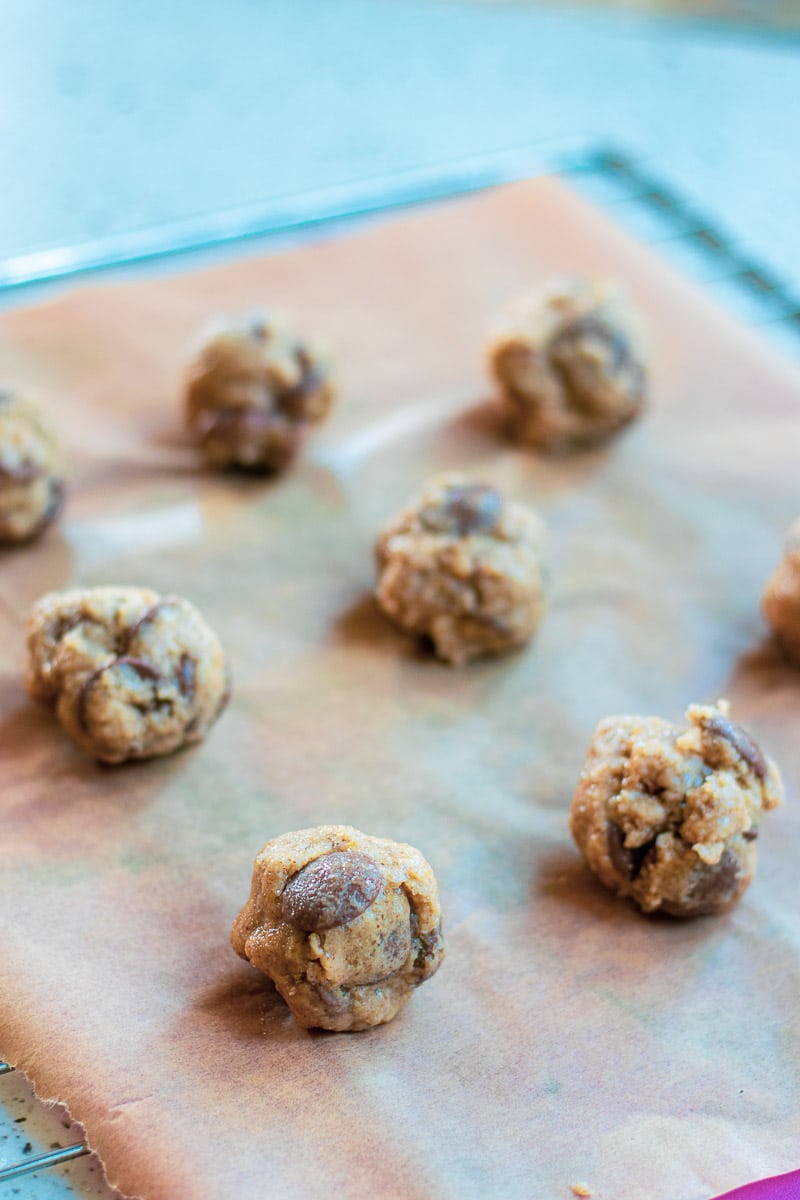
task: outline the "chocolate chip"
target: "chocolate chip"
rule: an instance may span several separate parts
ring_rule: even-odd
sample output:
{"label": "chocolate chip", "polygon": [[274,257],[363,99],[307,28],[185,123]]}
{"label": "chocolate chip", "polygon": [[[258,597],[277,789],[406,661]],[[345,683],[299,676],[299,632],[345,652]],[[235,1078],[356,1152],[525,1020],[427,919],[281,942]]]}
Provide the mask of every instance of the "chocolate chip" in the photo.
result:
{"label": "chocolate chip", "polygon": [[314,860],[288,880],[282,896],[282,915],[287,922],[306,932],[320,932],[349,923],[367,909],[377,897],[384,883],[381,867],[374,859],[362,853],[350,851],[336,851]]}
{"label": "chocolate chip", "polygon": [[138,657],[123,655],[98,668],[89,675],[83,683],[77,698],[76,707],[77,718],[80,726],[84,731],[88,730],[87,706],[90,693],[99,679],[106,671],[114,669],[120,666],[126,666],[141,678],[145,679],[156,680],[161,677],[160,672],[151,664],[145,660]]}
{"label": "chocolate chip", "polygon": [[194,698],[196,687],[196,664],[194,659],[187,653],[182,654],[175,672],[179,690],[183,696],[190,700]]}
{"label": "chocolate chip", "polygon": [[88,619],[80,612],[77,613],[63,614],[57,617],[53,624],[49,633],[50,638],[56,642],[60,642],[67,634],[85,623]]}
{"label": "chocolate chip", "polygon": [[76,713],[78,724],[82,730],[88,731],[87,705],[89,696],[96,682],[107,668],[109,664],[107,664],[98,668],[89,674],[82,684],[76,700]]}
{"label": "chocolate chip", "polygon": [[628,880],[633,879],[634,864],[632,851],[624,843],[624,834],[620,827],[613,822],[609,822],[606,831],[606,842],[609,857],[613,866],[619,875]]}
{"label": "chocolate chip", "polygon": [[455,524],[459,537],[474,533],[490,533],[495,527],[502,511],[502,497],[492,486],[481,483],[473,483],[460,486],[449,489],[445,501],[444,508],[447,515]]}
{"label": "chocolate chip", "polygon": [[407,961],[412,945],[412,933],[409,921],[405,921],[391,929],[380,941],[380,958],[386,975],[394,973]]}
{"label": "chocolate chip", "polygon": [[766,778],[767,772],[767,763],[760,748],[745,729],[719,712],[703,723],[705,730],[713,735],[721,737],[730,743],[741,757],[752,769],[758,778],[762,780]]}
{"label": "chocolate chip", "polygon": [[417,916],[412,913],[411,920],[411,927],[413,938],[419,945],[414,962],[414,969],[419,970],[429,967],[440,952],[443,944],[443,936],[441,924],[437,924],[433,929],[424,934],[419,931]]}
{"label": "chocolate chip", "polygon": [[165,608],[174,606],[177,602],[170,596],[158,601],[147,609],[142,616],[127,629],[121,639],[119,645],[120,653],[124,654],[141,631],[144,626],[154,621]]}
{"label": "chocolate chip", "polygon": [[428,506],[420,512],[420,521],[425,528],[434,532],[453,533],[461,537],[474,533],[491,533],[495,527],[502,511],[503,500],[501,496],[491,485],[476,482],[452,486],[447,489],[440,504]]}
{"label": "chocolate chip", "polygon": [[587,314],[563,326],[549,344],[550,355],[560,359],[571,357],[578,345],[583,342],[599,342],[610,352],[610,370],[616,374],[634,361],[628,337],[621,331],[597,316]]}
{"label": "chocolate chip", "polygon": [[742,836],[745,841],[750,842],[757,840],[758,836],[758,828],[754,827],[747,830],[743,832]]}
{"label": "chocolate chip", "polygon": [[151,679],[156,679],[160,678],[160,671],[147,661],[137,657],[124,655],[117,658],[111,666],[116,667],[122,665],[126,666],[133,670],[140,678]]}
{"label": "chocolate chip", "polygon": [[323,385],[324,379],[307,348],[301,344],[295,348],[294,357],[300,369],[300,375],[297,381],[279,390],[276,397],[276,402],[280,411],[296,421],[306,418],[306,399]]}
{"label": "chocolate chip", "polygon": [[663,905],[664,911],[674,916],[695,916],[712,914],[727,906],[734,900],[740,888],[742,872],[739,861],[730,850],[725,850],[717,864],[702,864],[696,871],[686,898],[682,904],[670,903]]}
{"label": "chocolate chip", "polygon": [[626,847],[625,842],[625,832],[613,822],[607,824],[606,840],[609,857],[614,867],[620,876],[626,880],[632,881],[637,878],[646,864],[655,854],[655,839],[649,841],[643,845],[636,847]]}

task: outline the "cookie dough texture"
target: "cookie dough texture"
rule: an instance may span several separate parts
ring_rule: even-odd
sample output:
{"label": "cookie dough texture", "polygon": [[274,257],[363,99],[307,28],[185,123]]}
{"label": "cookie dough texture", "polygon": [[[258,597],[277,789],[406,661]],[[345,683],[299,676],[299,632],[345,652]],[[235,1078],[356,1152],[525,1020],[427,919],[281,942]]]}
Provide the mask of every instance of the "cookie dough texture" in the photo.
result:
{"label": "cookie dough texture", "polygon": [[506,500],[492,485],[457,475],[448,475],[428,483],[416,501],[389,524],[376,543],[377,578],[376,599],[387,616],[405,631],[430,641],[438,657],[457,665],[479,656],[508,650],[526,643],[537,629],[545,608],[544,561],[545,529],[538,515],[522,504]]}
{"label": "cookie dough texture", "polygon": [[63,498],[62,462],[57,438],[41,410],[24,396],[0,388],[0,543],[11,543],[27,541],[42,532],[58,514]]}
{"label": "cookie dough texture", "polygon": [[250,897],[233,924],[231,940],[235,952],[269,976],[300,1025],[338,1031],[359,1031],[391,1020],[408,1000],[414,989],[436,972],[445,954],[437,885],[429,864],[414,847],[363,834],[350,826],[328,825],[283,835],[267,843],[255,859]]}
{"label": "cookie dough texture", "polygon": [[800,518],[791,527],[782,560],[767,583],[762,602],[764,617],[774,632],[786,655],[793,665],[800,667]]}
{"label": "cookie dough texture", "polygon": [[489,347],[489,366],[513,440],[550,452],[561,452],[592,445],[610,437],[637,416],[643,404],[645,384],[645,350],[637,322],[620,289],[606,282],[571,279],[556,281],[514,302],[499,320],[495,337]]}
{"label": "cookie dough texture", "polygon": [[596,729],[571,807],[569,827],[587,862],[606,887],[620,896],[631,897],[645,913],[660,911],[680,918],[720,912],[738,900],[753,878],[756,864],[756,841],[762,813],[777,806],[782,800],[782,783],[778,769],[743,728],[732,721],[726,701],[715,707],[694,705],[688,709],[686,727],[662,719],[631,716],[606,718]]}
{"label": "cookie dough texture", "polygon": [[310,347],[292,337],[262,315],[249,315],[231,318],[208,334],[189,368],[185,397],[187,425],[208,465],[217,468],[236,468],[266,472],[280,472],[286,468],[298,452],[306,430],[326,417],[334,398],[334,386],[318,355]]}
{"label": "cookie dough texture", "polygon": [[224,708],[230,693],[230,675],[221,644],[195,607],[185,599],[135,587],[102,587],[45,594],[33,607],[27,625],[28,660],[25,687],[33,698],[52,709],[69,736],[93,757],[107,764],[171,753],[181,747],[202,740]]}

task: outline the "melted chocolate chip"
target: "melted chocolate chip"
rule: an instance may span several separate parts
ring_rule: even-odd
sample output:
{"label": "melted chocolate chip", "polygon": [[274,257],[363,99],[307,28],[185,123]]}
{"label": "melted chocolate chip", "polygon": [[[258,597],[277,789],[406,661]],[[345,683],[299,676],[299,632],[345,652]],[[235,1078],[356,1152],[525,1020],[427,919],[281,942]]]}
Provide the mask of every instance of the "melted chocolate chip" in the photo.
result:
{"label": "melted chocolate chip", "polygon": [[473,483],[450,488],[445,496],[444,511],[449,521],[453,523],[459,536],[464,536],[474,533],[490,533],[495,527],[502,511],[502,497],[492,486],[481,483]]}
{"label": "melted chocolate chip", "polygon": [[429,978],[437,969],[444,951],[444,935],[441,931],[441,922],[425,934],[420,933],[420,924],[415,912],[411,912],[411,938],[416,949],[414,960],[414,970],[420,972],[423,979]]}
{"label": "melted chocolate chip", "polygon": [[156,680],[160,678],[160,672],[147,661],[133,656],[123,655],[99,667],[84,680],[77,698],[76,707],[77,722],[84,731],[88,731],[88,724],[87,707],[90,694],[97,682],[104,673],[120,666],[124,666],[130,669],[141,678],[145,679]]}
{"label": "melted chocolate chip", "polygon": [[98,680],[111,664],[107,664],[98,668],[87,676],[82,685],[79,692],[76,703],[76,712],[78,723],[81,729],[88,732],[88,723],[87,708],[89,695]]}
{"label": "melted chocolate chip", "polygon": [[767,774],[767,763],[760,748],[745,729],[718,712],[704,723],[705,730],[713,735],[721,737],[730,743],[741,757],[751,768],[759,779],[764,780]]}
{"label": "melted chocolate chip", "polygon": [[606,844],[609,857],[614,868],[624,879],[629,880],[633,879],[633,856],[631,850],[625,846],[623,830],[613,822],[609,822],[606,831]]}
{"label": "melted chocolate chip", "polygon": [[114,662],[110,664],[110,667],[115,668],[119,666],[125,666],[132,670],[141,678],[145,679],[156,680],[160,678],[161,674],[159,670],[146,660],[133,656],[124,655],[117,658]]}
{"label": "melted chocolate chip", "polygon": [[322,374],[315,364],[311,354],[305,346],[300,345],[295,348],[294,357],[300,369],[300,375],[297,381],[279,390],[276,397],[276,402],[279,410],[293,420],[302,420],[306,415],[306,399],[323,385],[324,379]]}
{"label": "melted chocolate chip", "polygon": [[742,872],[739,861],[730,850],[725,850],[717,865],[702,864],[695,873],[691,886],[683,904],[669,903],[662,906],[667,913],[677,916],[695,916],[712,914],[727,906],[734,900],[740,888]]}
{"label": "melted chocolate chip", "polygon": [[633,356],[628,338],[622,331],[600,318],[591,314],[587,314],[563,326],[549,344],[550,356],[558,358],[569,358],[581,342],[599,342],[609,351],[611,372],[616,373],[633,363]]}
{"label": "melted chocolate chip", "polygon": [[454,485],[448,488],[439,504],[426,506],[418,516],[423,527],[433,532],[450,533],[463,537],[476,533],[492,533],[501,514],[503,502],[502,497],[491,485],[477,482],[460,485]]}
{"label": "melted chocolate chip", "polygon": [[651,859],[655,853],[655,839],[641,846],[632,848],[625,845],[625,833],[615,822],[609,821],[607,825],[606,838],[607,849],[612,865],[621,877],[629,882],[635,880],[641,872],[646,862]]}
{"label": "melted chocolate chip", "polygon": [[757,840],[758,836],[758,827],[753,827],[743,832],[742,836],[745,841],[750,842]]}
{"label": "melted chocolate chip", "polygon": [[78,613],[64,614],[57,617],[54,622],[49,632],[50,638],[55,642],[60,642],[67,634],[86,622],[87,618],[82,613]]}
{"label": "melted chocolate chip", "polygon": [[410,923],[405,921],[392,929],[381,939],[380,948],[380,955],[386,975],[391,974],[403,966],[409,956],[412,945],[412,933]]}
{"label": "melted chocolate chip", "polygon": [[380,865],[372,858],[362,853],[350,851],[336,851],[314,860],[287,881],[282,898],[282,916],[288,923],[306,932],[320,932],[349,923],[366,910],[380,893],[384,880]]}
{"label": "melted chocolate chip", "polygon": [[121,639],[121,652],[125,653],[145,625],[154,621],[163,609],[174,603],[169,597],[158,601],[147,609],[143,615],[127,629]]}
{"label": "melted chocolate chip", "polygon": [[182,653],[175,673],[180,693],[187,699],[193,700],[196,689],[196,662],[188,653]]}

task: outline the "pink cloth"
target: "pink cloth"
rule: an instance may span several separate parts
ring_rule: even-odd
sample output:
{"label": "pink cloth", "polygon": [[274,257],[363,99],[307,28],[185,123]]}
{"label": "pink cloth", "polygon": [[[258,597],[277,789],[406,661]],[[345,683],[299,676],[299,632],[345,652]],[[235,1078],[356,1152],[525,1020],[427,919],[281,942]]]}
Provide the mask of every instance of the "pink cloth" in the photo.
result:
{"label": "pink cloth", "polygon": [[716,1200],[800,1200],[800,1170],[790,1173],[755,1182],[727,1192]]}

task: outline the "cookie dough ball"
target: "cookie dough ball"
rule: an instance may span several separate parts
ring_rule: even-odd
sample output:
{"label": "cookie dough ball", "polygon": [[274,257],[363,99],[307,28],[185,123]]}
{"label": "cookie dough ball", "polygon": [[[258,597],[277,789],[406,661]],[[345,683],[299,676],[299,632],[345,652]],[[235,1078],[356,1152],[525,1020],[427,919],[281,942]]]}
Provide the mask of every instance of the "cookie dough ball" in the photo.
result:
{"label": "cookie dough ball", "polygon": [[230,319],[223,327],[215,330],[202,346],[190,368],[186,388],[186,419],[191,433],[208,465],[217,468],[235,468],[277,473],[285,469],[299,450],[306,429],[326,417],[334,398],[334,387],[324,366],[309,347],[281,331],[264,317],[253,315]]}
{"label": "cookie dough ball", "polygon": [[381,608],[402,629],[430,641],[438,657],[453,664],[520,646],[530,639],[539,625],[545,607],[543,554],[545,535],[542,519],[524,505],[505,500],[492,485],[451,474],[430,482],[413,505],[399,514],[378,539],[376,546],[377,572],[376,598]]}
{"label": "cookie dough ball", "polygon": [[102,587],[45,594],[33,607],[27,625],[28,661],[26,679],[27,692],[36,700],[53,709],[68,735],[92,756],[107,764],[171,753],[182,746],[201,741],[226,706],[230,691],[229,672],[220,642],[192,604],[177,596],[160,597],[156,592],[136,587]]}
{"label": "cookie dough ball", "polygon": [[489,364],[513,439],[549,452],[568,451],[600,442],[619,430],[639,413],[644,399],[645,356],[641,337],[632,313],[619,290],[606,283],[580,280],[560,280],[517,301],[500,321],[498,332],[489,349]]}
{"label": "cookie dough ball", "polygon": [[300,1025],[339,1031],[361,1030],[390,1021],[408,1000],[413,990],[436,972],[445,954],[437,885],[429,864],[414,847],[363,834],[350,826],[328,825],[283,835],[267,843],[255,859],[250,897],[234,922],[230,940],[236,952],[270,977]]}
{"label": "cookie dough ball", "polygon": [[645,913],[660,911],[680,918],[720,912],[738,900],[753,878],[756,864],[756,841],[762,812],[776,807],[782,800],[782,781],[777,767],[762,752],[749,733],[730,719],[728,703],[722,701],[716,706],[691,706],[687,713],[688,725],[683,727],[658,718],[610,717],[601,722],[595,731],[570,811],[570,829],[589,866],[611,892],[631,897]]}
{"label": "cookie dough ball", "polygon": [[800,667],[800,518],[791,527],[783,558],[768,582],[763,596],[762,609],[766,620],[773,630],[787,657],[795,666]]}
{"label": "cookie dough ball", "polygon": [[61,456],[57,438],[39,408],[25,397],[0,389],[0,544],[26,541],[38,535],[58,515],[63,499],[63,488]]}

